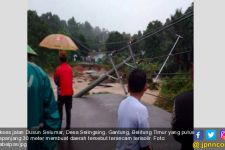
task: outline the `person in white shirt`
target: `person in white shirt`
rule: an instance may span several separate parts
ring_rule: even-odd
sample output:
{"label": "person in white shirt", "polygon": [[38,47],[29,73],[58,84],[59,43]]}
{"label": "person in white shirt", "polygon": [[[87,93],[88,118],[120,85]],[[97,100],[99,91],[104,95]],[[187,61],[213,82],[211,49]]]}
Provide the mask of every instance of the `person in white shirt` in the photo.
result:
{"label": "person in white shirt", "polygon": [[[145,72],[139,69],[135,69],[129,74],[128,81],[128,91],[131,95],[129,96],[120,103],[118,111],[118,118],[117,127],[121,129],[128,128],[126,129],[131,129],[140,130],[149,128],[149,116],[147,108],[140,102],[141,98],[146,90],[147,90],[146,77],[146,76]],[[150,150],[150,145],[149,141],[139,140],[140,141],[136,140],[126,141],[122,140],[117,142],[116,149],[119,150]]]}

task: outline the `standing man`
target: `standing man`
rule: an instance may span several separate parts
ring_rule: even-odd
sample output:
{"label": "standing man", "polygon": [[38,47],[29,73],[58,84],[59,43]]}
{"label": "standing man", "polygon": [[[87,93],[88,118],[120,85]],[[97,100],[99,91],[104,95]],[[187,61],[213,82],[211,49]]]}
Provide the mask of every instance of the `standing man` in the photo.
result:
{"label": "standing man", "polygon": [[54,80],[57,86],[58,104],[59,111],[61,120],[62,123],[63,110],[63,106],[65,103],[66,113],[66,126],[65,130],[70,129],[71,119],[72,100],[73,90],[73,75],[72,68],[67,62],[67,56],[65,52],[63,51],[62,50],[59,54],[60,64],[57,68],[54,75]]}
{"label": "standing man", "polygon": [[[28,130],[36,130],[40,131],[44,129],[45,130],[56,130],[56,131],[60,129],[60,119],[56,101],[54,95],[49,79],[47,75],[40,67],[29,61],[31,57],[31,55],[36,55],[36,54],[28,45],[27,48],[28,57],[27,70],[27,85],[28,117]],[[53,150],[56,144],[56,141],[42,140],[44,141],[32,140],[28,140],[28,150],[41,150],[39,149]],[[42,135],[37,135],[40,136]]]}
{"label": "standing man", "polygon": [[[134,69],[130,74],[128,78],[128,91],[131,95],[129,96],[120,103],[118,111],[118,128],[126,128],[138,130],[149,128],[149,116],[147,108],[140,102],[141,98],[146,90],[147,90],[146,80],[146,76],[145,72],[139,69]],[[131,141],[127,140],[129,141],[119,141],[117,144],[117,150],[146,150],[150,150],[149,143],[150,142],[144,141],[136,141],[138,140]]]}

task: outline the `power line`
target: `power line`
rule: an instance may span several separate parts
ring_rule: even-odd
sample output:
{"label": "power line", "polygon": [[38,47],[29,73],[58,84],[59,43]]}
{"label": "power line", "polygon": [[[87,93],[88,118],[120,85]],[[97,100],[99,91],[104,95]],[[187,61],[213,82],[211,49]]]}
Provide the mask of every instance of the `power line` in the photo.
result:
{"label": "power line", "polygon": [[[190,75],[192,73],[161,73],[161,75]],[[157,74],[152,74],[155,75]]]}
{"label": "power line", "polygon": [[118,44],[127,43],[129,41],[125,40],[121,40],[123,41],[113,42],[102,43],[94,44],[95,45],[107,45]]}
{"label": "power line", "polygon": [[[160,27],[154,31],[147,32],[147,33],[136,39],[137,40],[129,45],[133,45],[143,40],[160,32],[169,28],[178,23],[180,23],[180,22],[185,20],[193,16],[193,11],[191,11],[178,18],[174,21],[168,24],[163,26],[164,27]],[[115,53],[121,51],[129,46],[127,45],[117,50],[110,51],[104,50],[106,51],[100,51],[95,53]],[[106,45],[115,44],[119,44],[127,42],[127,40],[123,40],[125,41],[113,42],[112,42],[101,44],[99,45]],[[88,48],[82,44],[80,43],[82,42],[78,41],[80,45],[90,51],[93,51],[89,48]],[[95,44],[93,45],[97,45],[99,44]]]}
{"label": "power line", "polygon": [[[193,16],[193,12],[192,11],[180,17],[171,23],[168,24],[162,27],[158,28],[158,30],[146,33],[147,34],[143,35],[143,39],[142,37],[137,40],[142,40],[147,38],[148,37],[158,33],[168,28],[169,28],[174,25],[181,22],[182,21],[187,19]],[[135,43],[131,43],[134,44],[138,41],[133,42]],[[188,17],[185,17],[186,16]]]}
{"label": "power line", "polygon": [[172,101],[168,98],[167,98],[160,96],[156,95],[146,92],[144,93],[155,97],[169,101]]}
{"label": "power line", "polygon": [[[124,41],[112,42],[104,43],[94,44],[97,45],[105,45],[118,44],[119,44],[127,42],[125,43],[129,42],[126,40],[122,40]],[[185,14],[179,18],[176,19],[175,21],[176,21],[183,18],[185,15],[189,15],[189,14],[193,15],[193,11],[191,11]],[[141,37],[146,36],[151,33],[153,32],[148,32],[146,33],[137,39],[141,39]],[[172,32],[171,30],[170,32]]]}
{"label": "power line", "polygon": [[[137,39],[136,41],[130,44],[131,45],[135,44],[145,39],[158,33],[169,28],[174,25],[181,22],[182,21],[183,21],[193,16],[193,11],[190,12],[177,19],[171,23],[168,24],[164,26],[159,28],[155,31],[150,32]],[[117,50],[114,50],[113,53],[121,51],[129,46],[127,45]]]}
{"label": "power line", "polygon": [[160,79],[163,81],[168,81],[166,82],[171,81],[190,81],[192,79],[186,78],[181,78],[179,79]]}
{"label": "power line", "polygon": [[85,44],[81,44],[83,43],[76,39],[72,39],[75,41],[82,47],[89,51],[89,52],[92,51],[94,50],[92,50],[84,45]]}
{"label": "power line", "polygon": [[[109,77],[108,75],[112,74],[115,70],[115,72],[121,67],[133,58],[130,55],[129,57],[119,64],[114,66],[114,68],[104,74],[97,79],[93,82],[87,87],[75,95],[75,97],[80,97],[86,93],[87,92],[94,88],[94,87],[105,80]],[[178,19],[172,23],[169,24],[164,26],[153,32],[151,32],[148,34],[143,36],[134,42],[133,43],[129,43],[127,46],[123,47],[122,48],[118,50],[113,51],[111,52],[115,52],[117,51],[117,52],[121,51],[125,48],[134,44],[140,42],[140,41],[145,39],[162,31],[182,21],[188,18],[193,16],[193,13],[190,15],[185,14],[187,15],[186,18],[184,14],[181,18],[182,19]],[[159,96],[149,93],[145,93],[147,94],[164,99],[170,100],[169,99]],[[111,53],[111,57],[112,55],[114,53]],[[111,59],[112,61],[112,58]],[[112,63],[113,65],[113,62]]]}
{"label": "power line", "polygon": [[[144,60],[150,60],[158,58],[166,57],[169,55],[159,55],[161,56],[157,56],[149,58],[144,58],[139,61]],[[194,52],[192,51],[182,51],[184,52],[179,52],[171,54],[168,56],[173,56],[182,54],[187,53]]]}

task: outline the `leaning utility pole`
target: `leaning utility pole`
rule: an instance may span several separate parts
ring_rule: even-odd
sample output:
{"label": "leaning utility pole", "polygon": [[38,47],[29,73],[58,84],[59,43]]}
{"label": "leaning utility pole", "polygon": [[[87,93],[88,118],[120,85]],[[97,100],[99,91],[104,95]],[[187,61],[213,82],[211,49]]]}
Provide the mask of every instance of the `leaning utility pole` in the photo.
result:
{"label": "leaning utility pole", "polygon": [[173,46],[166,59],[161,67],[159,72],[158,73],[156,77],[153,81],[153,82],[157,82],[159,76],[164,67],[168,60],[170,56],[175,48],[175,47],[177,44],[180,38],[184,38],[182,36],[178,35],[177,34],[177,38]]}
{"label": "leaning utility pole", "polygon": [[120,68],[125,64],[133,58],[130,56],[129,57],[119,64],[114,66],[116,67],[112,69],[107,72],[94,81],[88,86],[84,89],[82,90],[73,97],[79,98],[77,97],[81,97],[86,93],[92,89],[105,80],[109,78],[107,77],[113,77],[109,74],[111,74],[116,70],[114,69],[118,69]]}

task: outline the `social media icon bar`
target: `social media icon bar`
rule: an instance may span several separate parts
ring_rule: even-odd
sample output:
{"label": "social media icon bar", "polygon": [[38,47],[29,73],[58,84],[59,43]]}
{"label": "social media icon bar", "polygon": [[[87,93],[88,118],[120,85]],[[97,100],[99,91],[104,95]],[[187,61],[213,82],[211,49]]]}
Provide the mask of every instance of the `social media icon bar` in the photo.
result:
{"label": "social media icon bar", "polygon": [[225,140],[225,129],[224,129],[220,131],[220,138],[221,140]]}
{"label": "social media icon bar", "polygon": [[216,140],[216,130],[206,130],[206,140]]}

